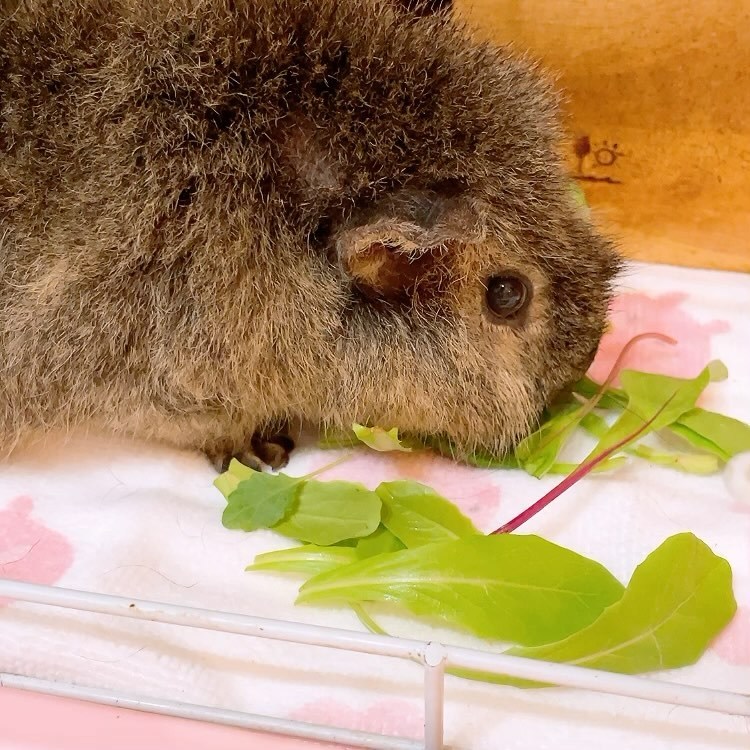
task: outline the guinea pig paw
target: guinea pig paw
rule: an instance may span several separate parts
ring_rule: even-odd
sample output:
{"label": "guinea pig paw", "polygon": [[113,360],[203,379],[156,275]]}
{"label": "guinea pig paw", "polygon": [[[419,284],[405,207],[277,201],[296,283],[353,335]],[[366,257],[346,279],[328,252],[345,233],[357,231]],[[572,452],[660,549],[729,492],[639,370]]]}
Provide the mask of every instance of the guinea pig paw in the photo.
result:
{"label": "guinea pig paw", "polygon": [[275,470],[281,469],[287,465],[289,461],[290,455],[295,445],[294,440],[287,435],[282,433],[269,435],[265,434],[257,433],[252,437],[251,444],[253,454],[265,464]]}
{"label": "guinea pig paw", "polygon": [[234,459],[247,466],[257,471],[262,471],[266,467],[276,470],[280,469],[287,465],[291,452],[295,446],[294,439],[283,433],[268,433],[256,432],[244,445],[239,447],[228,440],[220,441],[214,445],[204,448],[204,452],[216,471],[223,473],[228,469],[230,462]]}

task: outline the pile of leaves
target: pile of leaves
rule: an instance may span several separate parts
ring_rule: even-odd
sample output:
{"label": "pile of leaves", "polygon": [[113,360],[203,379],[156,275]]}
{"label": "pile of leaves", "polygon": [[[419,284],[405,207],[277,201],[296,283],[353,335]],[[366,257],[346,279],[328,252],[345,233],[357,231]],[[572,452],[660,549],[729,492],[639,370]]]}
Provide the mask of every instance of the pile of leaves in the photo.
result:
{"label": "pile of leaves", "polygon": [[[353,446],[360,440],[376,450],[399,450],[432,449],[451,457],[460,457],[469,464],[484,468],[517,468],[539,478],[549,474],[569,475],[582,465],[591,462],[613,446],[631,436],[622,448],[592,467],[592,471],[603,472],[616,468],[632,457],[692,474],[706,475],[718,472],[728,460],[740,453],[750,451],[750,426],[728,416],[696,406],[707,385],[725,380],[728,375],[726,366],[719,360],[712,361],[695,378],[685,379],[632,370],[619,372],[620,388],[610,385],[618,372],[619,365],[633,345],[646,338],[655,338],[669,344],[675,341],[659,334],[647,333],[633,338],[623,350],[604,384],[600,386],[587,377],[579,381],[565,399],[548,408],[539,428],[518,444],[511,455],[495,456],[477,452],[467,455],[458,450],[448,440],[438,439],[398,441],[398,430],[369,429],[355,424],[353,435],[326,434],[320,442],[320,447],[329,448]],[[557,458],[578,432],[584,432],[599,441],[579,464],[560,462]],[[655,438],[662,444],[656,447],[643,441],[647,436]]]}
{"label": "pile of leaves", "polygon": [[[406,480],[383,482],[374,491],[356,482],[315,478],[334,464],[302,477],[257,472],[235,461],[215,482],[227,501],[222,520],[226,528],[250,531],[268,528],[301,544],[292,548],[258,555],[248,570],[302,574],[307,578],[299,590],[298,603],[350,606],[370,630],[383,632],[366,608],[374,603],[387,604],[420,619],[508,645],[505,653],[631,674],[681,667],[695,662],[736,611],[730,565],[690,532],[672,535],[642,561],[625,587],[600,563],[537,536],[511,533],[589,471],[611,468],[629,455],[697,474],[713,472],[734,455],[750,449],[750,426],[695,405],[707,384],[727,378],[726,367],[713,361],[694,379],[683,379],[629,370],[620,373],[621,388],[611,387],[612,375],[602,387],[584,378],[566,403],[554,406],[543,425],[506,458],[474,456],[477,465],[521,468],[535,476],[571,469],[559,485],[514,519],[490,534],[483,534],[455,505],[424,484]],[[409,451],[426,447],[399,439],[398,431],[353,425],[354,441],[380,451]],[[577,465],[561,467],[556,458],[574,431],[583,428],[598,439],[597,446]],[[673,451],[642,444],[644,436],[661,431],[685,442],[685,450]],[[532,684],[492,675],[460,671],[462,677],[527,686]]]}

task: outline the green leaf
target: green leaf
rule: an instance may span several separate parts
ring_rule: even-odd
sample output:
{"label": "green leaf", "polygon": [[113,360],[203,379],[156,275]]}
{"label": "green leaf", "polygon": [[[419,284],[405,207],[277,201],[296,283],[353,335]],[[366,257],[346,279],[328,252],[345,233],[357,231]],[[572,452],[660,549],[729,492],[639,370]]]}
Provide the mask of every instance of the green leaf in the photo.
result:
{"label": "green leaf", "polygon": [[588,204],[586,198],[585,193],[577,182],[571,180],[571,185],[570,189],[573,197],[574,202],[581,207],[588,208]]}
{"label": "green leaf", "polygon": [[707,475],[717,472],[719,468],[719,460],[715,455],[696,453],[687,453],[660,451],[645,445],[638,445],[628,448],[627,452],[656,464],[673,468],[695,475]]}
{"label": "green leaf", "polygon": [[431,488],[414,481],[402,480],[382,483],[375,489],[383,503],[382,521],[385,527],[407,547],[416,547],[425,544],[462,538],[480,533],[469,518],[463,515],[455,505],[438,494]]}
{"label": "green leaf", "polygon": [[482,637],[527,645],[537,645],[561,639],[592,623],[604,609],[622,596],[623,587],[603,566],[574,552],[535,536],[504,534],[489,536],[475,536],[377,556],[316,576],[301,587],[298,603],[387,601],[400,604],[417,616],[441,621],[451,627],[462,629]]}
{"label": "green leaf", "polygon": [[582,406],[574,403],[565,405],[539,428],[516,446],[515,455],[519,463],[525,471],[535,477],[540,478],[550,471],[563,447],[575,431],[579,424],[583,410]]}
{"label": "green leaf", "polygon": [[[592,474],[605,473],[613,470],[626,463],[628,459],[622,455],[616,457],[607,459],[595,467],[591,471]],[[548,470],[547,474],[567,476],[578,468],[580,464],[570,463],[554,463]]]}
{"label": "green leaf", "polygon": [[214,484],[224,496],[227,500],[229,495],[236,489],[240,482],[251,477],[258,472],[242,464],[233,458],[230,463],[227,470],[221,474],[214,480]]}
{"label": "green leaf", "polygon": [[[647,460],[653,463],[666,466],[693,474],[702,475],[714,473],[718,470],[719,464],[716,456],[699,453],[688,453],[660,451],[645,445],[639,444],[626,449],[627,453]],[[597,437],[602,437],[609,429],[606,421],[597,415],[589,414],[582,422],[583,427]],[[618,457],[605,462],[620,460],[624,457]]]}
{"label": "green leaf", "polygon": [[377,530],[368,536],[359,539],[355,547],[358,559],[364,559],[377,555],[404,549],[405,545],[381,523]]}
{"label": "green leaf", "polygon": [[479,451],[475,451],[467,454],[464,460],[467,464],[478,468],[489,469],[517,469],[521,467],[515,456],[511,453],[505,455],[495,456],[491,454]]}
{"label": "green leaf", "polygon": [[285,520],[274,526],[273,530],[288,537],[321,546],[329,546],[344,540],[366,536],[374,532],[380,523],[381,501],[377,494],[358,483],[337,480],[327,481],[308,480],[304,483],[297,494],[297,507]]}
{"label": "green leaf", "polygon": [[592,458],[640,429],[643,424],[658,414],[646,433],[641,434],[640,439],[650,432],[664,428],[695,407],[695,402],[712,378],[721,376],[723,365],[711,362],[695,379],[684,379],[624,369],[619,376],[624,390],[628,397],[627,409],[610,428],[587,458]]}
{"label": "green leaf", "polygon": [[293,572],[313,575],[354,562],[358,559],[356,551],[350,547],[305,545],[297,547],[260,554],[256,556],[253,563],[246,568],[247,571],[262,571]]}
{"label": "green leaf", "polygon": [[362,624],[373,633],[380,635],[390,635],[383,629],[382,629],[360,604],[351,604],[350,606]]}
{"label": "green leaf", "polygon": [[240,529],[246,531],[251,531],[261,528],[269,528],[275,525],[289,513],[296,500],[304,479],[292,477],[282,474],[269,474],[245,468],[250,473],[236,485],[227,498],[228,502],[222,517],[222,524],[229,529]]}
{"label": "green leaf", "polygon": [[347,431],[332,430],[328,429],[323,431],[318,440],[317,444],[319,448],[326,449],[349,448],[359,446],[361,443],[356,436]]}
{"label": "green leaf", "polygon": [[732,573],[728,562],[714,554],[707,545],[690,533],[682,533],[670,537],[637,567],[622,598],[607,609],[596,622],[561,641],[533,648],[514,648],[506,653],[629,674],[682,667],[695,663],[718,633],[728,624],[737,609],[732,589]]}
{"label": "green leaf", "polygon": [[695,446],[712,453],[724,461],[728,461],[732,457],[740,453],[750,451],[750,425],[722,414],[705,410],[701,408],[695,408],[682,415],[669,429]]}
{"label": "green leaf", "polygon": [[390,452],[394,451],[407,452],[411,452],[412,449],[403,445],[398,436],[398,428],[393,428],[387,431],[379,427],[370,428],[356,423],[353,423],[353,430],[358,440],[375,450],[381,452]]}
{"label": "green leaf", "polygon": [[[620,389],[609,387],[598,403],[598,408],[607,409],[615,409],[627,407],[628,398],[626,393]],[[595,397],[600,390],[601,386],[586,376],[573,386],[573,391],[588,399]]]}

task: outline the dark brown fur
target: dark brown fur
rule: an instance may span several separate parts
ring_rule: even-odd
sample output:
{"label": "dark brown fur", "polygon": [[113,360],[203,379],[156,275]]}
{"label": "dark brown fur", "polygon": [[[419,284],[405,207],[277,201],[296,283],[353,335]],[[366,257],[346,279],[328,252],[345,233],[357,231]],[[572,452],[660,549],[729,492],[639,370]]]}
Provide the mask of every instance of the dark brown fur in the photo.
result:
{"label": "dark brown fur", "polygon": [[[526,433],[552,395],[585,370],[599,341],[618,259],[573,204],[557,154],[557,98],[529,64],[473,37],[444,14],[424,19],[374,0],[0,0],[0,453],[37,431],[82,426],[152,439],[215,453],[242,450],[252,432],[287,417],[347,428],[355,419],[422,434],[445,434],[461,444],[504,449]],[[485,279],[508,268],[524,273],[534,285],[534,299],[523,326],[498,325],[484,312]]]}

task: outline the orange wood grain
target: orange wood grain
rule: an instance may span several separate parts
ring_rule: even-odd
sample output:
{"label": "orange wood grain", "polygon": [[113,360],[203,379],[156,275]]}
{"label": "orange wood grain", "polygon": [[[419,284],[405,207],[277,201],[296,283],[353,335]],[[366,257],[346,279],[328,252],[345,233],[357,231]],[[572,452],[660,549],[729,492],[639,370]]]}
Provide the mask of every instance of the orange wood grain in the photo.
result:
{"label": "orange wood grain", "polygon": [[[455,0],[456,14],[465,18],[481,35],[528,50],[556,75],[568,96],[570,142],[567,149],[572,171],[578,172],[579,160],[573,151],[576,140],[587,135],[590,151],[579,161],[586,180],[581,183],[601,223],[618,238],[625,253],[636,258],[683,265],[750,271],[750,3],[746,0],[619,0]],[[577,140],[582,153],[586,142]]]}

